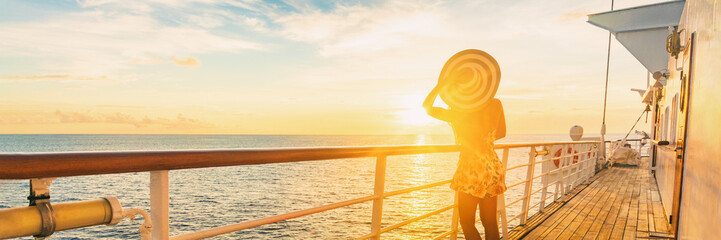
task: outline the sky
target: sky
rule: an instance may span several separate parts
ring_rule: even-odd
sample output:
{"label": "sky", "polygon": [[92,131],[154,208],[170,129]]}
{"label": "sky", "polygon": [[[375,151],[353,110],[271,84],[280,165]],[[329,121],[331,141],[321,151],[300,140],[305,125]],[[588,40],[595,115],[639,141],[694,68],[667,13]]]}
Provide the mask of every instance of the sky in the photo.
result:
{"label": "sky", "polygon": [[[610,10],[610,1],[361,1],[151,0],[145,1],[121,0],[35,1],[3,0],[0,18],[0,134],[288,134],[451,134],[450,126],[426,115],[421,107],[424,97],[435,85],[444,62],[456,52],[469,48],[485,50],[499,62],[502,72],[501,83],[496,96],[505,106],[508,134],[566,134],[572,125],[582,125],[587,134],[598,134],[601,126],[608,32],[586,23],[586,15]],[[611,55],[607,121],[609,133],[626,133],[644,108],[639,95],[629,88],[646,88],[646,70],[613,38]],[[660,1],[617,0],[616,10]],[[640,128],[648,129],[642,118]]]}

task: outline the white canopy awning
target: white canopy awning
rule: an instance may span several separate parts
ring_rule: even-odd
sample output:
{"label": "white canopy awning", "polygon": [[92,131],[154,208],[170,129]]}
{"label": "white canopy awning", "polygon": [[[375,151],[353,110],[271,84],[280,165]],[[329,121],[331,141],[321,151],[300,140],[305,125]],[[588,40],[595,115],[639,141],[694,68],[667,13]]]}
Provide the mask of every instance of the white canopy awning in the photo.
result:
{"label": "white canopy awning", "polygon": [[678,26],[684,7],[686,1],[673,1],[648,5],[600,13],[588,15],[588,22],[601,28],[611,31],[619,42],[638,60],[652,73],[659,71],[664,72],[667,68],[669,54],[666,50],[666,39],[669,34],[668,27],[674,26]]}

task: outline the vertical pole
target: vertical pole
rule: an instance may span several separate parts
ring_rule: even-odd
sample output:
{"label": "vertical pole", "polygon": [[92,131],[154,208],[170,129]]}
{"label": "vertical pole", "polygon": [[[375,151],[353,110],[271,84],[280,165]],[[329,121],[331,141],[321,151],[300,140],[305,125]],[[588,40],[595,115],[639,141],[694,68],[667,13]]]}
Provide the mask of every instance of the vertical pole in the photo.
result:
{"label": "vertical pole", "polygon": [[457,239],[459,219],[458,200],[458,194],[457,191],[454,195],[454,205],[452,217],[451,228],[450,240],[455,240]]}
{"label": "vertical pole", "polygon": [[[594,150],[594,145],[591,143],[587,144],[586,145],[586,151],[589,152],[585,154],[588,156],[588,162],[595,162],[594,157],[593,148]],[[596,168],[593,166],[589,166],[591,165],[587,166],[589,174],[589,178],[596,174],[595,173],[593,170]]]}
{"label": "vertical pole", "polygon": [[567,158],[566,155],[566,151],[567,145],[563,144],[565,145],[561,145],[561,154],[559,157],[559,164],[560,180],[559,180],[561,191],[561,196],[565,195],[566,193],[566,178],[565,180],[566,174],[565,175],[566,168],[566,162]]}
{"label": "vertical pole", "polygon": [[150,171],[150,193],[152,229],[152,239],[157,240],[165,240],[169,239],[169,170],[161,170],[159,171]]}
{"label": "vertical pole", "polygon": [[[561,186],[561,181],[560,176],[562,176],[561,170],[562,164],[562,159],[560,155],[559,155],[558,159],[559,165],[557,169],[556,170],[555,168],[556,172],[549,176],[553,176],[554,188],[554,201],[558,201],[560,191],[562,190],[560,186]],[[550,153],[553,153],[553,158],[555,158],[555,153],[557,149],[562,148],[562,144],[559,148],[559,145],[553,145],[552,144]]]}
{"label": "vertical pole", "polygon": [[532,191],[532,187],[535,164],[536,153],[535,146],[531,146],[529,153],[529,160],[528,164],[529,164],[527,172],[526,183],[524,193],[524,199],[522,205],[522,216],[520,220],[520,225],[524,225],[527,219],[528,215],[528,210],[530,199],[530,194]]}
{"label": "vertical pole", "polygon": [[601,149],[604,148],[605,148],[605,144],[602,140],[598,145],[597,143],[597,149],[595,158],[596,162],[596,167],[598,167],[597,171],[600,171],[602,168],[602,166],[599,166],[597,163],[599,159],[600,157],[601,159]]}
{"label": "vertical pole", "polygon": [[585,156],[586,154],[584,153],[585,149],[585,145],[581,144],[577,144],[575,148],[579,152],[578,155],[579,160],[578,161],[578,179],[577,181],[579,185],[585,181],[587,174],[586,168],[585,165]]}
{"label": "vertical pole", "polygon": [[570,182],[569,186],[569,190],[573,188],[576,184],[578,179],[578,166],[577,161],[575,165],[574,162],[576,157],[577,159],[577,154],[575,153],[576,149],[575,148],[575,144],[569,144],[568,150],[569,148],[570,150],[569,165],[572,167],[568,170],[570,171],[569,178]]}
{"label": "vertical pole", "polygon": [[577,180],[579,185],[583,182],[585,181],[587,174],[585,166],[585,153],[583,153],[585,150],[585,145],[579,144],[577,144],[575,148],[579,152],[578,155],[579,160],[578,161],[578,180]]}
{"label": "vertical pole", "polygon": [[[585,156],[587,156],[587,162],[594,162],[593,159],[593,145],[591,144],[584,144],[585,147],[584,148],[587,153],[585,153]],[[587,165],[586,167],[587,173],[589,180],[594,174],[595,173],[591,170],[594,169],[591,165]]]}
{"label": "vertical pole", "polygon": [[589,149],[588,144],[582,144],[580,148],[581,149],[583,149],[578,152],[582,152],[580,158],[583,162],[582,169],[582,181],[584,182],[590,178],[590,173],[588,170],[589,168],[587,163],[590,161],[590,157],[588,157],[588,153]]}
{"label": "vertical pole", "polygon": [[386,161],[387,157],[384,155],[377,157],[376,162],[375,177],[374,192],[374,196],[376,197],[373,201],[373,209],[371,227],[371,234],[376,235],[370,239],[380,240],[380,233],[382,217],[383,209],[384,185],[385,181]]}
{"label": "vertical pole", "polygon": [[551,160],[550,159],[553,155],[552,148],[547,147],[549,146],[544,146],[544,150],[545,150],[549,153],[542,157],[543,161],[542,166],[542,174],[543,176],[541,178],[543,190],[541,192],[541,202],[539,205],[539,212],[543,212],[543,211],[545,207],[546,197],[548,189],[547,190],[548,184],[548,174],[549,168],[550,170],[549,164],[553,164]]}
{"label": "vertical pole", "polygon": [[574,173],[573,156],[573,149],[572,145],[568,144],[567,146],[566,144],[566,149],[572,149],[570,153],[568,153],[568,150],[566,150],[567,155],[566,156],[567,165],[569,169],[568,170],[568,174],[567,176],[569,181],[567,181],[565,192],[566,193],[571,192],[569,191],[573,188],[574,180]]}
{"label": "vertical pole", "polygon": [[[500,194],[498,197],[497,202],[497,206],[499,213],[498,215],[500,216],[502,238],[503,240],[507,240],[508,233],[507,218],[507,214],[505,205],[505,194]],[[502,160],[502,164],[501,168],[505,170],[506,168],[507,170],[509,152],[509,148],[504,148],[503,151]]]}
{"label": "vertical pole", "polygon": [[[603,116],[601,130],[600,132],[601,136],[601,141],[603,142],[605,141],[606,127],[606,117],[607,101],[607,97],[609,77],[610,61],[611,39],[611,35],[613,34],[609,30],[608,39],[607,61],[606,68],[605,82],[604,95]],[[606,151],[605,147],[602,151],[604,158],[604,162],[606,158]],[[613,11],[614,5],[614,0],[611,0],[611,11]],[[605,161],[604,164],[605,166]]]}

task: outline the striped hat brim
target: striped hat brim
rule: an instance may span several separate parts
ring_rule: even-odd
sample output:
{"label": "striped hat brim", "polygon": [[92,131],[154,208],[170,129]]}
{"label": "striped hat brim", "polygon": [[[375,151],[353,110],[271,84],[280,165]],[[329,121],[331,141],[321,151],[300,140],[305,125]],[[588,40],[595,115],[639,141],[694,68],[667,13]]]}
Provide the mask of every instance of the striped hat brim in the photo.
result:
{"label": "striped hat brim", "polygon": [[494,97],[499,85],[501,73],[500,68],[496,60],[486,52],[475,49],[469,49],[457,53],[450,58],[445,64],[439,77],[439,84],[445,84],[439,93],[442,100],[448,105],[454,109],[464,111],[474,111],[479,110],[483,105]]}

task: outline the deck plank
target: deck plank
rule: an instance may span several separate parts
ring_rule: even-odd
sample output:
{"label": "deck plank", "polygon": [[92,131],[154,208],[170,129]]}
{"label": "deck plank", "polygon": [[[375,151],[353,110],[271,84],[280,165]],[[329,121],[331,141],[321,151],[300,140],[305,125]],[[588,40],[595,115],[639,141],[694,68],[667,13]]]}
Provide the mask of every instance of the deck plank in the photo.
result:
{"label": "deck plank", "polygon": [[[551,232],[551,236],[557,236],[557,239],[570,239],[574,236],[574,232],[579,228],[582,223],[587,222],[586,219],[592,219],[594,215],[592,214],[594,208],[599,208],[598,203],[603,201],[604,196],[607,196],[606,192],[610,191],[614,184],[597,184],[594,189],[593,198],[586,198],[582,201],[585,201],[584,208],[574,211],[575,219],[568,221],[561,222],[561,226],[568,226],[559,234],[555,234],[555,232]],[[577,238],[581,236],[577,236]]]}
{"label": "deck plank", "polygon": [[587,232],[584,233],[583,239],[590,239],[588,240],[596,239],[602,228],[604,223],[608,217],[611,211],[610,206],[620,198],[619,193],[620,189],[623,189],[624,184],[628,184],[623,181],[619,171],[619,176],[614,179],[609,179],[609,184],[613,184],[617,186],[609,191],[609,198],[606,203],[602,208],[600,212],[593,221]]}
{"label": "deck plank", "polygon": [[[571,190],[566,196],[562,196],[557,200],[553,201],[551,204],[547,205],[541,213],[535,214],[529,218],[526,225],[516,227],[509,231],[509,239],[517,239],[524,238],[524,236],[529,239],[536,239],[534,237],[528,238],[527,234],[541,224],[549,224],[553,222],[556,217],[564,215],[565,214],[554,214],[566,204],[566,200],[571,199],[589,186],[593,186],[595,180],[604,176],[610,173],[610,171],[602,171],[591,177],[588,181],[590,185],[583,184]],[[553,219],[549,219],[550,217],[554,217]]]}
{"label": "deck plank", "polygon": [[573,233],[573,238],[578,239],[583,238],[585,234],[589,231],[594,221],[599,218],[603,217],[602,213],[602,209],[608,204],[614,200],[611,196],[611,191],[619,187],[619,182],[617,179],[613,179],[607,184],[605,184],[606,187],[600,198],[595,201],[591,203],[593,207],[589,211],[588,215],[579,226]]}
{"label": "deck plank", "polygon": [[[637,223],[637,232],[649,232],[648,211],[648,189],[647,184],[639,184],[643,186],[640,190],[639,197],[639,204],[638,208],[639,208]],[[644,183],[648,183],[648,175],[643,175],[642,178]]]}
{"label": "deck plank", "polygon": [[[578,214],[573,212],[578,210],[576,209],[582,206],[583,200],[592,197],[593,194],[587,193],[575,199],[575,201],[569,201],[572,199],[563,199],[568,203],[560,210],[564,210],[562,212],[558,212],[544,222],[547,229],[548,230],[537,234],[529,235],[534,237],[532,239],[543,239],[547,237],[552,237],[549,239],[554,239],[558,232],[554,232],[560,224],[562,224],[567,218],[571,217],[572,218]],[[594,189],[599,183],[594,182],[588,185]]]}
{"label": "deck plank", "polygon": [[623,178],[623,186],[616,193],[618,197],[615,200],[610,206],[609,210],[609,214],[606,219],[603,223],[596,239],[610,239],[612,231],[620,212],[621,208],[621,203],[623,202],[625,193],[629,187],[629,182],[627,178]]}
{"label": "deck plank", "polygon": [[[612,167],[595,176],[591,183],[582,187],[580,191],[561,198],[566,204],[553,204],[548,207],[559,207],[549,216],[532,218],[532,230],[527,226],[520,227],[512,231],[516,235],[509,235],[509,239],[644,239],[648,239],[651,232],[669,233],[669,226],[660,198],[659,192],[654,178],[649,174],[647,169],[634,167]],[[516,231],[520,228],[525,231]]]}
{"label": "deck plank", "polygon": [[[626,224],[625,228],[623,232],[623,240],[631,240],[636,239],[637,226],[638,222],[639,202],[639,198],[642,184],[636,184],[632,193],[630,202]],[[644,182],[640,174],[636,174],[635,178],[638,183]]]}
{"label": "deck plank", "polygon": [[625,229],[627,224],[631,202],[631,198],[633,194],[634,189],[637,184],[633,184],[636,180],[636,174],[632,173],[627,177],[633,181],[629,181],[629,185],[624,195],[624,197],[619,208],[619,213],[616,220],[611,233],[611,239],[622,239],[624,234]]}

